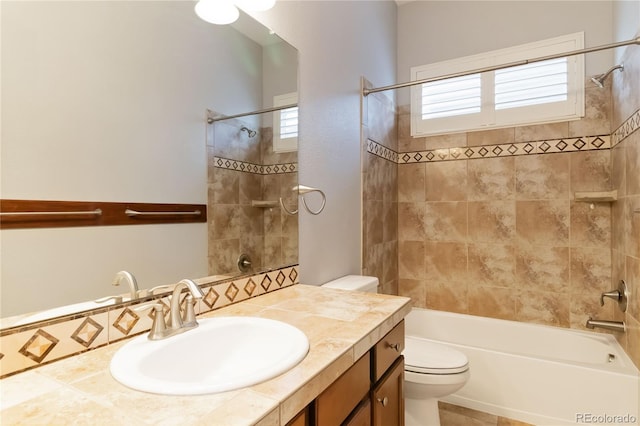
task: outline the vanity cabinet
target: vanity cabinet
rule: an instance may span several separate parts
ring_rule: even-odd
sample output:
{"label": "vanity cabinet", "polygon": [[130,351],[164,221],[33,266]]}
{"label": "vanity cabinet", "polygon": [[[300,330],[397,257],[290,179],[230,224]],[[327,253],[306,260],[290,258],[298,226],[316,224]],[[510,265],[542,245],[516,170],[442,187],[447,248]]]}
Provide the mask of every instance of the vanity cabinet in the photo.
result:
{"label": "vanity cabinet", "polygon": [[404,348],[404,321],[402,321],[333,383],[311,403],[313,413],[311,425],[320,426],[400,426],[404,424],[404,403],[403,396],[404,362],[401,352]]}

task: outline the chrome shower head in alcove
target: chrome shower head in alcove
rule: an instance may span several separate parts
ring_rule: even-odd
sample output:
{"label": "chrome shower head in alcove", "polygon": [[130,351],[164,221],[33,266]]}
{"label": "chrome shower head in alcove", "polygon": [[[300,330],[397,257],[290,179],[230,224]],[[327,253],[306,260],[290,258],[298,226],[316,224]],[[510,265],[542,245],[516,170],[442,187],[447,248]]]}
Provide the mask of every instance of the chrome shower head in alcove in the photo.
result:
{"label": "chrome shower head in alcove", "polygon": [[624,64],[614,66],[605,73],[597,76],[592,77],[591,80],[594,84],[600,88],[604,88],[604,82],[609,75],[614,71],[618,69],[622,71],[624,70]]}
{"label": "chrome shower head in alcove", "polygon": [[256,135],[256,131],[254,130],[252,130],[244,126],[240,129],[241,133],[242,131],[246,131],[249,137],[252,138]]}

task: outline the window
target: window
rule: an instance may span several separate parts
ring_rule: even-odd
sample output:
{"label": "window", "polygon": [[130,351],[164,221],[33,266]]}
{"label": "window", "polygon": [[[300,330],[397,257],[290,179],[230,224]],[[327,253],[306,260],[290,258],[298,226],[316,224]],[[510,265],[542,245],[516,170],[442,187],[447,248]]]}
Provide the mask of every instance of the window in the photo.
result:
{"label": "window", "polygon": [[[493,71],[445,79],[414,86],[412,90],[412,135],[416,137],[436,134],[457,132],[577,119],[584,115],[584,65],[583,55],[567,57],[520,65]],[[583,32],[443,62],[411,68],[412,80],[418,80],[432,78],[500,65],[522,62],[532,58],[548,56],[583,48]]]}
{"label": "window", "polygon": [[[273,150],[278,153],[296,151],[298,142],[298,106],[278,110],[274,112],[274,121]],[[274,96],[274,107],[297,104],[297,92]]]}

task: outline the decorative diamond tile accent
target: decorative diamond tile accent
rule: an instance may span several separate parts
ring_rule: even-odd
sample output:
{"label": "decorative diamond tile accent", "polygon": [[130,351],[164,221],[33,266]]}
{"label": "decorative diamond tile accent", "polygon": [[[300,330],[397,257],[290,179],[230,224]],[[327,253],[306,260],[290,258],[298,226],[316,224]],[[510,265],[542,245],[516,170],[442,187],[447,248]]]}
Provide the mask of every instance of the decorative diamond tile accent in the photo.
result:
{"label": "decorative diamond tile accent", "polygon": [[518,148],[513,144],[510,144],[508,148],[507,149],[508,152],[513,155],[517,153],[518,152]]}
{"label": "decorative diamond tile accent", "polygon": [[482,147],[478,152],[482,157],[485,157],[489,152],[486,148]]}
{"label": "decorative diamond tile accent", "polygon": [[598,148],[602,147],[605,143],[605,141],[603,139],[599,137],[595,137],[591,142],[591,144],[597,148]]}
{"label": "decorative diamond tile accent", "polygon": [[79,343],[87,348],[89,347],[103,330],[105,328],[88,316],[82,323],[74,332],[71,336],[72,339]]}
{"label": "decorative diamond tile accent", "polygon": [[496,156],[500,156],[500,155],[503,151],[503,149],[499,146],[495,146],[492,150],[492,151]]}
{"label": "decorative diamond tile accent", "polygon": [[125,308],[113,324],[114,327],[125,335],[128,335],[140,319],[140,318],[135,312],[128,308]]}
{"label": "decorative diamond tile accent", "polygon": [[413,157],[417,162],[421,162],[420,161],[423,157],[420,153],[416,153]]}
{"label": "decorative diamond tile accent", "polygon": [[404,154],[402,158],[405,163],[409,161],[411,158],[408,154]]}
{"label": "decorative diamond tile accent", "polygon": [[210,308],[213,308],[216,302],[219,298],[219,294],[215,291],[214,287],[212,285],[207,293],[203,299],[204,303]]}
{"label": "decorative diamond tile accent", "polygon": [[567,148],[568,144],[562,140],[559,141],[559,142],[555,144],[556,148],[557,148],[561,151],[563,151]]}
{"label": "decorative diamond tile accent", "polygon": [[279,271],[279,272],[276,277],[276,281],[279,286],[281,287],[283,284],[286,278],[282,271]]}
{"label": "decorative diamond tile accent", "polygon": [[289,279],[293,282],[291,283],[296,283],[296,278],[297,280],[298,274],[296,268],[292,268],[292,269],[289,275]]}
{"label": "decorative diamond tile accent", "polygon": [[269,278],[269,274],[265,274],[264,278],[263,279],[260,284],[262,288],[266,291],[268,291],[270,284],[271,286],[272,280],[270,276]]}
{"label": "decorative diamond tile accent", "polygon": [[546,153],[551,147],[546,141],[544,142],[542,142],[538,147],[539,150]]}
{"label": "decorative diamond tile accent", "polygon": [[29,358],[37,363],[41,363],[59,342],[59,340],[50,334],[39,328],[30,339],[19,349],[19,353]]}
{"label": "decorative diamond tile accent", "polygon": [[232,281],[229,286],[225,293],[225,295],[228,299],[229,301],[233,302],[239,291],[238,289]]}
{"label": "decorative diamond tile accent", "polygon": [[431,151],[430,151],[424,156],[430,161],[431,161],[435,158],[435,154]]}
{"label": "decorative diamond tile accent", "polygon": [[474,155],[475,152],[470,148],[469,148],[464,152],[467,157],[470,158]]}
{"label": "decorative diamond tile accent", "polygon": [[255,290],[257,286],[257,284],[250,278],[247,283],[244,287],[244,291],[246,292],[248,296],[252,296],[252,295]]}
{"label": "decorative diamond tile accent", "polygon": [[215,167],[226,169],[235,170],[257,174],[275,174],[292,173],[297,171],[297,163],[289,163],[269,165],[258,165],[251,163],[218,157],[214,157],[213,163]]}
{"label": "decorative diamond tile accent", "polygon": [[523,147],[524,151],[528,154],[535,151],[535,146],[529,143],[528,143]]}
{"label": "decorative diamond tile accent", "polygon": [[580,138],[578,138],[572,145],[575,147],[579,150],[580,150],[587,144]]}

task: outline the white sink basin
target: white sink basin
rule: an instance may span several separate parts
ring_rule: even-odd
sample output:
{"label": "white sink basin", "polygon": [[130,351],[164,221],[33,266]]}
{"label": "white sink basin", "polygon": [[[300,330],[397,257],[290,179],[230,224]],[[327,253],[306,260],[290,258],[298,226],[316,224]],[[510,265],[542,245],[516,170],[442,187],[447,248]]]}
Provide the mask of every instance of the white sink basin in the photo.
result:
{"label": "white sink basin", "polygon": [[199,327],[161,340],[149,341],[146,334],[135,338],[118,350],[112,359],[110,369],[112,376],[124,385],[137,390],[166,395],[199,395],[227,391],[253,385],[269,379],[289,370],[300,362],[307,355],[309,344],[306,334],[291,325],[278,321],[254,317],[217,317],[199,320]]}

